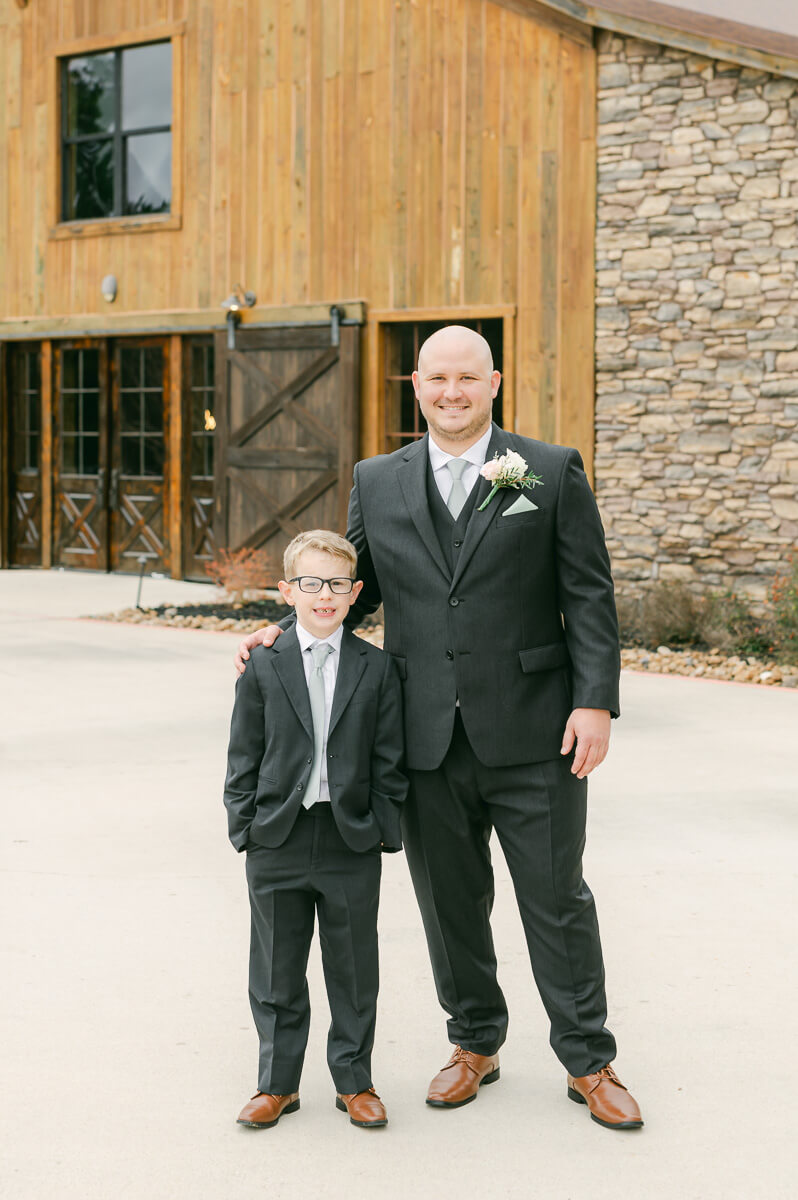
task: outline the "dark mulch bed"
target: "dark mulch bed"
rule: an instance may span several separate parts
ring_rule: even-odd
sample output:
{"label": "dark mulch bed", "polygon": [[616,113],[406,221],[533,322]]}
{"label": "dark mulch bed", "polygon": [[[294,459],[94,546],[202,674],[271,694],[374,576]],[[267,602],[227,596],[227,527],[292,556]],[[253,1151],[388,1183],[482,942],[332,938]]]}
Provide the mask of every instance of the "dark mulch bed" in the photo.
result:
{"label": "dark mulch bed", "polygon": [[[267,599],[258,601],[249,601],[237,607],[225,601],[180,605],[160,605],[146,610],[155,618],[196,617],[253,621],[264,625],[281,621],[290,613],[289,607],[274,600]],[[362,619],[359,627],[368,629],[382,624],[382,612],[381,607],[376,613]]]}

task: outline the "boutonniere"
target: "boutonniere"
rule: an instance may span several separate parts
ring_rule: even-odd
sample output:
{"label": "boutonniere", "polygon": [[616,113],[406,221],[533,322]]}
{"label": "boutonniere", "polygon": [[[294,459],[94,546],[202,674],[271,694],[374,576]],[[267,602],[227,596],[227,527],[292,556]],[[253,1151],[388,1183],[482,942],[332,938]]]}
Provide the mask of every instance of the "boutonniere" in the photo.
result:
{"label": "boutonniere", "polygon": [[527,462],[518,453],[508,450],[501,456],[495,454],[493,459],[487,462],[479,473],[493,484],[492,489],[483,503],[479,506],[478,511],[482,511],[489,503],[500,488],[510,487],[515,489],[526,488],[531,489],[538,485],[544,486],[542,479],[529,470]]}

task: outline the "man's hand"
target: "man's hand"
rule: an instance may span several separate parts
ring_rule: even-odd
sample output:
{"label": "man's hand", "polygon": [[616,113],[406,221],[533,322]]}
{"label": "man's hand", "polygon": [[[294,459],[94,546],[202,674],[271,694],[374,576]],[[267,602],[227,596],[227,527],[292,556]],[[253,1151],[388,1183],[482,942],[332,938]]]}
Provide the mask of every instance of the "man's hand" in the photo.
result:
{"label": "man's hand", "polygon": [[270,625],[264,628],[259,629],[248,635],[239,644],[234,661],[237,672],[243,674],[246,667],[246,663],[250,656],[250,650],[261,644],[271,647],[282,632],[281,628],[277,625]]}
{"label": "man's hand", "polygon": [[605,758],[609,747],[611,718],[608,710],[585,708],[578,708],[571,712],[566,725],[560,754],[566,755],[570,752],[576,739],[576,750],[571,772],[581,779],[590,774]]}

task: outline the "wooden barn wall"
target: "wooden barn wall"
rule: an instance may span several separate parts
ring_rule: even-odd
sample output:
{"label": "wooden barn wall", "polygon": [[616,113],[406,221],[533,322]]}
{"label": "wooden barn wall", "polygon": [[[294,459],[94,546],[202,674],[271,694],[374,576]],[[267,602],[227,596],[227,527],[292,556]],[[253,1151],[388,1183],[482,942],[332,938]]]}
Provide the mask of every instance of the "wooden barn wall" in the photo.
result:
{"label": "wooden barn wall", "polygon": [[[259,306],[363,298],[372,310],[516,307],[514,358],[517,430],[579,445],[590,462],[593,444],[593,247],[595,212],[595,54],[588,35],[502,5],[482,0],[33,0],[21,11],[13,0],[0,0],[0,160],[7,168],[0,182],[0,319],[100,313],[99,280],[110,272],[120,281],[113,313],[216,308],[237,280],[257,293]],[[57,53],[80,40],[182,23],[182,80],[174,102],[181,154],[178,172],[182,199],[179,229],[91,236],[53,236],[57,181]],[[374,396],[364,406],[364,451],[378,449]]]}

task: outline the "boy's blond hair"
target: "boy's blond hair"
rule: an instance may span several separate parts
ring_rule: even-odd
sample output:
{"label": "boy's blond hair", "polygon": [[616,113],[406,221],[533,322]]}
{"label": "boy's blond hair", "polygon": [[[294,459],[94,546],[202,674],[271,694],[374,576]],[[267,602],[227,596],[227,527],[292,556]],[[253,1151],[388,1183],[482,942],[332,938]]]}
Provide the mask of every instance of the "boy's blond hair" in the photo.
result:
{"label": "boy's blond hair", "polygon": [[287,546],[284,553],[284,565],[285,579],[288,580],[295,576],[297,560],[302,553],[309,550],[323,552],[344,560],[348,566],[353,578],[357,567],[357,551],[351,542],[335,532],[317,529],[300,533]]}

